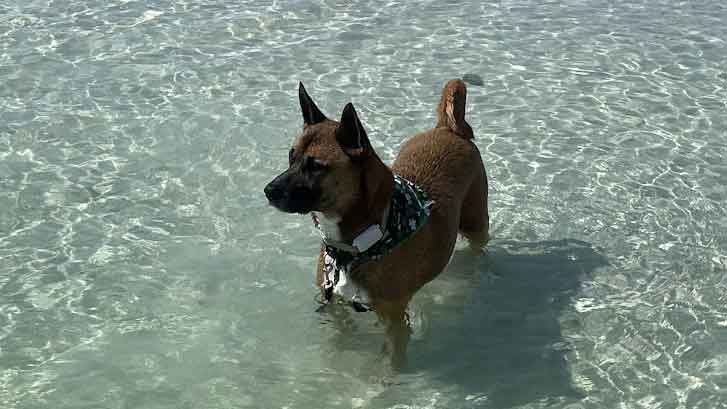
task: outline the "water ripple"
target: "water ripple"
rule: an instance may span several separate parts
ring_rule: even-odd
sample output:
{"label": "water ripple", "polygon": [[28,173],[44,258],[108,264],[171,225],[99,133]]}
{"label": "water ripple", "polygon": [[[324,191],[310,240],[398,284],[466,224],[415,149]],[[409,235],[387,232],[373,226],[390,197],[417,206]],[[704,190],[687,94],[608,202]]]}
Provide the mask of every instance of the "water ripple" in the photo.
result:
{"label": "water ripple", "polygon": [[[723,407],[727,376],[727,235],[726,186],[727,72],[727,5],[717,1],[567,1],[438,2],[293,0],[270,1],[28,1],[0,7],[0,405],[7,408],[156,407],[316,407],[327,406],[399,408],[480,407]],[[347,320],[339,330],[313,314],[312,272],[317,248],[308,220],[271,210],[260,193],[263,185],[285,166],[287,147],[300,126],[295,86],[302,79],[322,110],[335,119],[346,102],[354,101],[377,151],[391,161],[405,137],[434,123],[434,107],[443,81],[469,72],[482,76],[482,86],[469,86],[468,115],[489,172],[493,242],[488,257],[476,261],[458,251],[448,272],[414,301],[413,369],[392,385],[375,381],[381,330],[372,319]]]}

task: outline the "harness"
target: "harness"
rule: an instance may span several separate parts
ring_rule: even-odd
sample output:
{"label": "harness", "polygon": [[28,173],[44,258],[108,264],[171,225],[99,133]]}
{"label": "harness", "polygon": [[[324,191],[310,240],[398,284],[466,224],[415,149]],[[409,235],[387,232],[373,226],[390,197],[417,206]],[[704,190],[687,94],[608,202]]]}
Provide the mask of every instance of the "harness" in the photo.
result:
{"label": "harness", "polygon": [[363,264],[383,258],[415,234],[427,222],[433,203],[425,191],[412,182],[398,175],[394,175],[394,188],[390,204],[384,216],[383,227],[376,225],[371,226],[355,239],[352,245],[331,240],[326,237],[315,214],[312,217],[315,226],[321,234],[324,246],[324,265],[323,302],[324,306],[330,303],[335,294],[351,305],[356,312],[371,311],[370,302],[365,290],[356,285],[351,279],[351,273]]}

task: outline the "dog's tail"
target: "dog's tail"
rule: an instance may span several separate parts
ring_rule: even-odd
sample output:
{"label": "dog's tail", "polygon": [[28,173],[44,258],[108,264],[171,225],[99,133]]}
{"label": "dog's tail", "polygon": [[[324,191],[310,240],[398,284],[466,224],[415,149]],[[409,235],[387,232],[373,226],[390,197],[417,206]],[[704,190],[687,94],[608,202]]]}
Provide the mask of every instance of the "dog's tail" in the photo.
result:
{"label": "dog's tail", "polygon": [[472,129],[469,124],[465,121],[466,85],[462,80],[456,79],[447,82],[443,89],[441,99],[437,109],[438,122],[436,127],[444,127],[448,128],[455,133],[466,139],[473,139],[474,137]]}

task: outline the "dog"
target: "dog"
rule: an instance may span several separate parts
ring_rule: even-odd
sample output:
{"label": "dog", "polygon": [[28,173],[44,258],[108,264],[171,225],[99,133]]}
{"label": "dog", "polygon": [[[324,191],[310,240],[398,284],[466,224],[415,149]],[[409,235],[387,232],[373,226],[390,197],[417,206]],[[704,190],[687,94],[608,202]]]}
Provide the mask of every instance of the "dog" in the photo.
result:
{"label": "dog", "polygon": [[489,237],[488,186],[485,168],[471,128],[465,119],[466,85],[459,79],[446,82],[437,109],[437,123],[433,128],[413,136],[404,143],[390,168],[376,154],[353,105],[349,103],[344,107],[339,122],[324,116],[300,82],[299,100],[303,118],[303,128],[289,152],[289,167],[266,186],[264,192],[271,206],[288,213],[310,214],[323,239],[317,265],[316,282],[326,303],[336,300],[348,303],[357,311],[373,310],[385,324],[387,338],[383,348],[395,368],[403,366],[410,333],[406,313],[407,306],[414,294],[443,270],[451,258],[459,232],[474,248],[482,249]]}

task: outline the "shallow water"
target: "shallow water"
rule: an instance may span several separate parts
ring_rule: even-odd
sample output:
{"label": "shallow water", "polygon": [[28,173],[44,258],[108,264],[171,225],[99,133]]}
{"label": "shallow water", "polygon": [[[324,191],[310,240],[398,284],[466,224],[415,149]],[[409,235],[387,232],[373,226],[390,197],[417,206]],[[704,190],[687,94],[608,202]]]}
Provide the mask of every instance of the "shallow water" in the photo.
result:
{"label": "shallow water", "polygon": [[[502,1],[494,2],[216,1],[29,1],[0,3],[0,408],[300,408],[345,407],[388,408],[727,408],[727,214],[724,204],[727,199],[727,3],[720,1]],[[489,174],[492,241],[481,258],[459,246],[449,269],[417,296],[412,306],[413,334],[407,371],[392,379],[379,378],[382,330],[368,313],[344,318],[342,329],[316,313],[312,277],[317,241],[307,217],[284,215],[268,207],[260,190],[285,165],[289,144],[302,125],[295,88],[301,79],[324,112],[335,118],[345,103],[353,100],[380,155],[390,162],[405,137],[434,124],[434,108],[443,82],[466,74],[481,75],[484,84],[469,86],[468,115]]]}

